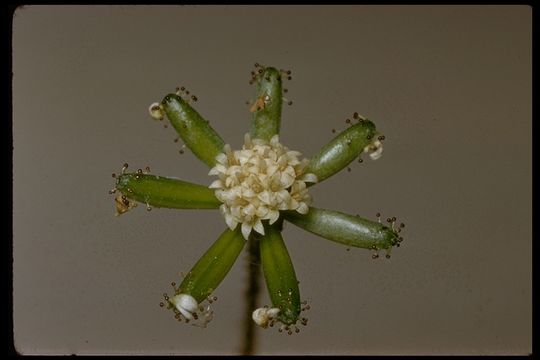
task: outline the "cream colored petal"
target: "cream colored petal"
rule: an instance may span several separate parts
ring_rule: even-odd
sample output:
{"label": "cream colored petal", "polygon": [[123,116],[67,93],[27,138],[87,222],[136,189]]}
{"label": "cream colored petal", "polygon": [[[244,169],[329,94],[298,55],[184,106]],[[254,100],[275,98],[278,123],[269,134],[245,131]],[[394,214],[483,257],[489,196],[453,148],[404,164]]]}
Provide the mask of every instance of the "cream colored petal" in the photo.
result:
{"label": "cream colored petal", "polygon": [[285,154],[287,154],[287,156],[291,159],[300,157],[302,154],[301,152],[295,151],[289,151]]}
{"label": "cream colored petal", "polygon": [[301,175],[304,171],[305,167],[309,164],[309,160],[307,159],[302,159],[302,161],[298,164],[294,166],[296,174],[299,175]]}
{"label": "cream colored petal", "polygon": [[217,162],[223,165],[228,165],[228,159],[226,154],[222,153],[221,153],[216,156],[216,162]]}
{"label": "cream colored petal", "polygon": [[258,206],[256,212],[256,216],[264,220],[270,211],[267,206]]}
{"label": "cream colored petal", "polygon": [[216,164],[215,168],[218,172],[222,173],[226,173],[227,169],[227,167],[223,165],[218,163],[219,164]]}
{"label": "cream colored petal", "polygon": [[278,204],[277,205],[278,210],[291,210],[291,208],[289,206],[289,202],[284,202],[286,201],[282,202]]}
{"label": "cream colored petal", "polygon": [[244,209],[240,206],[234,206],[230,208],[230,212],[235,219],[241,219],[243,214],[241,213],[243,212],[242,209]]}
{"label": "cream colored petal", "polygon": [[306,182],[300,181],[296,181],[295,183],[296,193],[301,194],[301,195],[306,192],[307,192],[307,187],[305,183]]}
{"label": "cream colored petal", "polygon": [[270,210],[272,211],[269,211],[266,217],[269,220],[269,224],[273,224],[275,222],[279,219],[279,215],[280,215],[279,211],[275,210]]}
{"label": "cream colored petal", "polygon": [[227,225],[230,229],[230,230],[234,230],[238,224],[238,222],[236,221],[232,215],[226,215],[225,217],[225,221]]}
{"label": "cream colored petal", "polygon": [[296,177],[296,173],[293,167],[289,165],[284,168],[283,172],[288,174],[293,177]]}
{"label": "cream colored petal", "polygon": [[246,165],[247,165],[251,168],[256,168],[256,173],[260,172],[259,171],[259,164],[262,160],[261,157],[257,156],[251,156],[248,161]]}
{"label": "cream colored petal", "polygon": [[260,219],[258,219],[253,226],[253,230],[254,230],[260,234],[263,235],[265,234],[264,228],[262,223]]}
{"label": "cream colored petal", "polygon": [[264,191],[260,193],[259,192],[258,197],[259,199],[262,203],[267,204],[271,204],[272,198],[269,191]]}
{"label": "cream colored petal", "polygon": [[309,206],[304,203],[300,203],[300,204],[296,210],[298,212],[301,214],[307,214],[309,211]]}
{"label": "cream colored petal", "polygon": [[318,182],[318,179],[316,175],[311,173],[306,173],[308,174],[304,174],[301,178],[301,180],[305,182],[316,183]]}
{"label": "cream colored petal", "polygon": [[259,144],[261,143],[258,144],[253,146],[252,150],[260,155],[264,155],[269,149],[269,147],[263,144]]}
{"label": "cream colored petal", "polygon": [[252,139],[252,143],[255,147],[255,145],[261,146],[263,145],[267,145],[267,142],[264,140],[260,139],[256,138],[258,139]]}
{"label": "cream colored petal", "polygon": [[296,210],[299,207],[300,203],[295,199],[291,197],[288,204],[288,209],[292,210]]}
{"label": "cream colored petal", "polygon": [[280,168],[284,168],[287,164],[288,162],[288,157],[287,159],[286,155],[282,155],[278,158],[277,163]]}
{"label": "cream colored petal", "polygon": [[258,195],[251,189],[252,188],[242,189],[242,197],[245,198],[252,198]]}
{"label": "cream colored petal", "polygon": [[241,231],[244,238],[244,239],[248,240],[250,234],[252,229],[252,225],[251,224],[247,222],[243,222],[241,226]]}
{"label": "cream colored petal", "polygon": [[227,205],[223,204],[221,205],[220,205],[219,209],[222,214],[225,215],[229,213],[229,209]]}
{"label": "cream colored petal", "polygon": [[280,202],[287,202],[290,197],[290,193],[286,190],[282,190],[277,193],[276,192],[276,196]]}
{"label": "cream colored petal", "polygon": [[232,166],[228,168],[225,174],[226,174],[226,176],[234,177],[238,177],[238,175],[242,173],[243,169],[239,166]]}
{"label": "cream colored petal", "polygon": [[[216,192],[215,190],[215,195],[218,200],[222,202],[224,202],[226,201],[225,196],[226,198],[224,191],[221,191],[217,190]],[[224,206],[223,204],[222,206]]]}
{"label": "cream colored petal", "polygon": [[228,144],[225,144],[223,150],[226,156],[229,158],[234,155],[234,153],[231,148],[232,147]]}
{"label": "cream colored petal", "polygon": [[273,162],[276,162],[278,158],[278,154],[274,151],[269,151],[267,155],[267,158]]}
{"label": "cream colored petal", "polygon": [[240,166],[245,166],[248,162],[250,158],[250,156],[245,154],[239,154],[238,159],[238,163],[239,161]]}
{"label": "cream colored petal", "polygon": [[250,216],[254,216],[256,213],[256,209],[254,205],[250,203],[250,204],[245,207],[244,206],[243,213],[246,215]]}
{"label": "cream colored petal", "polygon": [[289,166],[295,166],[301,163],[300,162],[299,160],[295,158],[291,159],[289,158],[287,163],[288,163]]}
{"label": "cream colored petal", "polygon": [[276,172],[278,170],[278,166],[276,165],[272,162],[269,166],[267,162],[266,169],[266,174],[269,176],[273,176]]}
{"label": "cream colored petal", "polygon": [[209,188],[213,189],[218,188],[223,188],[223,184],[222,184],[221,180],[216,180],[210,184],[209,187]]}
{"label": "cream colored petal", "polygon": [[211,168],[208,174],[210,176],[214,175],[218,175],[219,174],[219,170],[215,167],[214,167],[212,168]]}
{"label": "cream colored petal", "polygon": [[291,186],[294,183],[295,177],[286,172],[282,172],[281,175],[280,179],[280,183],[283,188],[287,188]]}
{"label": "cream colored petal", "polygon": [[276,191],[281,187],[281,172],[278,171],[272,175],[268,180],[269,180],[269,184],[268,184],[271,190]]}
{"label": "cream colored petal", "polygon": [[229,188],[235,184],[235,179],[232,177],[227,177],[225,181],[225,187]]}
{"label": "cream colored petal", "polygon": [[273,136],[272,137],[270,140],[270,144],[273,146],[277,146],[275,145],[279,144],[279,135],[277,134]]}
{"label": "cream colored petal", "polygon": [[233,203],[237,201],[241,196],[241,191],[240,187],[234,187],[227,191],[223,191],[222,193],[222,197],[226,200],[225,201]]}

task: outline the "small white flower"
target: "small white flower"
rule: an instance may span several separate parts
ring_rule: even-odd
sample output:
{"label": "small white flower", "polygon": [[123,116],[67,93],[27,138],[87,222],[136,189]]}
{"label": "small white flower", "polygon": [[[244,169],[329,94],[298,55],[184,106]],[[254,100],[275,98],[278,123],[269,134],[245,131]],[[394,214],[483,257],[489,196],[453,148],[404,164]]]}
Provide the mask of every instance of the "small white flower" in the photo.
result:
{"label": "small white flower", "polygon": [[161,104],[156,102],[154,103],[152,103],[149,107],[149,113],[151,117],[157,120],[163,120],[164,116],[163,110]]}
{"label": "small white flower", "polygon": [[279,308],[272,308],[262,307],[264,308],[259,308],[252,312],[252,318],[257,325],[263,327],[263,328],[267,328],[271,320],[273,319],[279,314],[280,310]]}
{"label": "small white flower", "polygon": [[186,294],[179,294],[171,297],[171,302],[182,315],[187,319],[191,320],[194,318],[193,314],[197,313],[198,308],[198,304],[195,298],[190,295]]}
{"label": "small white flower", "polygon": [[209,187],[215,190],[216,197],[223,203],[220,208],[228,227],[233,231],[240,223],[243,236],[247,240],[252,230],[264,235],[262,220],[268,220],[271,225],[279,219],[279,210],[295,210],[305,215],[308,211],[311,198],[307,191],[306,182],[317,182],[316,175],[303,172],[309,161],[306,159],[300,160],[301,152],[291,151],[280,143],[278,135],[273,136],[269,142],[259,139],[251,139],[250,135],[246,133],[242,150],[232,151],[228,144],[224,146],[224,153],[219,154],[216,158],[216,165],[209,171],[209,175],[216,175],[220,178],[212,182]]}
{"label": "small white flower", "polygon": [[367,146],[364,148],[364,152],[369,152],[369,155],[372,160],[376,160],[380,158],[382,156],[383,148],[382,142],[380,140],[376,140],[371,144]]}

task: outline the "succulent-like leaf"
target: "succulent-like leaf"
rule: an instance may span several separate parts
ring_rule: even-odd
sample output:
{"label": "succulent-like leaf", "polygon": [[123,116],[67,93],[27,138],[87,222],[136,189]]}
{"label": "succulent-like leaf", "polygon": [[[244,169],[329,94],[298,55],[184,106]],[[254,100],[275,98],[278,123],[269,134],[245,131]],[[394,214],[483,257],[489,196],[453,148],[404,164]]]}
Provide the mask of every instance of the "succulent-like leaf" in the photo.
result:
{"label": "succulent-like leaf", "polygon": [[177,294],[187,294],[192,296],[199,303],[208,297],[218,286],[225,277],[233,265],[243,248],[246,242],[241,233],[239,226],[235,231],[225,230],[209,249],[202,256],[188,273],[177,290]]}
{"label": "succulent-like leaf", "polygon": [[278,318],[281,322],[288,325],[295,324],[301,311],[300,294],[297,280],[293,265],[284,242],[280,231],[275,226],[269,225],[265,225],[265,235],[261,236],[260,243],[260,250],[262,267],[270,298],[274,308],[280,308]]}
{"label": "succulent-like leaf", "polygon": [[357,216],[350,215],[335,211],[310,207],[309,213],[303,215],[293,211],[286,211],[282,212],[284,218],[288,221],[308,231],[327,239],[350,246],[375,250],[382,249],[388,249],[397,244],[401,241],[396,231],[380,222],[368,220]]}
{"label": "succulent-like leaf", "polygon": [[162,105],[165,112],[171,123],[186,145],[198,158],[212,168],[216,163],[215,159],[218,154],[223,152],[224,142],[217,132],[210,126],[208,121],[206,120],[181,97],[175,94],[169,94],[162,100]]}
{"label": "succulent-like leaf", "polygon": [[281,117],[282,101],[282,81],[280,71],[273,67],[259,68],[260,73],[257,76],[257,96],[254,104],[252,108],[253,115],[251,132],[252,138],[257,138],[269,141],[273,135],[279,134]]}
{"label": "succulent-like leaf", "polygon": [[370,120],[363,120],[351,126],[339,134],[321,149],[319,153],[313,156],[310,161],[305,170],[306,173],[312,173],[316,175],[319,182],[323,181],[341,170],[349,164],[363,152],[365,147],[370,145],[374,140],[376,133],[375,125]]}
{"label": "succulent-like leaf", "polygon": [[118,176],[117,179],[116,189],[122,192],[128,198],[146,204],[157,207],[184,209],[218,209],[221,203],[215,196],[213,190],[205,186],[184,181],[160,176],[138,173],[126,173]]}

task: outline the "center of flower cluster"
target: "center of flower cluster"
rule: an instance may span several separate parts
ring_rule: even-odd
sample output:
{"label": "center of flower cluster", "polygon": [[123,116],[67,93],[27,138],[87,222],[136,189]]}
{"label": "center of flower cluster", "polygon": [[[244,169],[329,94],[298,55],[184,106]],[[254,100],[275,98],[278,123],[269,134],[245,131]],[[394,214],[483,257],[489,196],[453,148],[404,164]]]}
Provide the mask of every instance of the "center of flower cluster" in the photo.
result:
{"label": "center of flower cluster", "polygon": [[233,231],[239,223],[243,235],[246,240],[252,230],[264,235],[262,220],[268,220],[271,225],[279,219],[279,210],[295,210],[302,214],[308,213],[311,198],[307,191],[306,182],[317,182],[317,177],[313,174],[303,172],[309,161],[306,159],[300,160],[301,152],[291,151],[280,143],[278,135],[273,136],[269,142],[259,139],[251,139],[249,133],[244,136],[244,144],[241,150],[232,151],[228,144],[224,146],[224,153],[219,154],[216,158],[216,165],[210,170],[209,175],[216,175],[220,178],[213,182],[209,187],[215,189],[215,196],[223,203],[220,208],[228,227]]}

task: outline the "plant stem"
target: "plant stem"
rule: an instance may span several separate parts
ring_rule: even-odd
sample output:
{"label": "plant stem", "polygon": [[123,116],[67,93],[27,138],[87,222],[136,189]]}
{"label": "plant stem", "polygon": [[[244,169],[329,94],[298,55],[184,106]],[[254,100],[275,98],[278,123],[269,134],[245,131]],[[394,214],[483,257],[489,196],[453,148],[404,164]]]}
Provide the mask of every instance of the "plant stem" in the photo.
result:
{"label": "plant stem", "polygon": [[248,271],[248,284],[245,295],[246,303],[244,317],[244,333],[241,354],[244,355],[252,355],[256,347],[256,330],[254,321],[252,319],[252,312],[256,309],[258,296],[260,288],[259,283],[260,265],[259,236],[249,236],[247,269]]}

